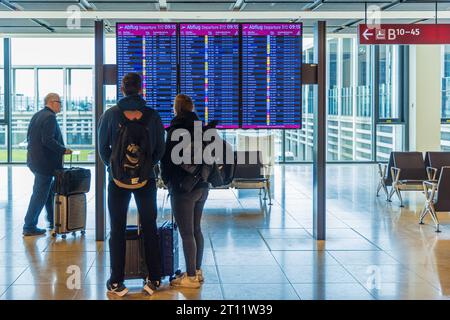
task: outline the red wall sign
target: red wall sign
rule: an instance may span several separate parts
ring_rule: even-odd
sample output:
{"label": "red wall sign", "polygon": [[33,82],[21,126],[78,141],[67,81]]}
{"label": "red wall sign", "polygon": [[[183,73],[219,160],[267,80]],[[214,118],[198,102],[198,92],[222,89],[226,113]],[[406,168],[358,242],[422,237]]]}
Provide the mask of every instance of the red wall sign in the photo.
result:
{"label": "red wall sign", "polygon": [[359,24],[359,36],[360,44],[439,44],[450,44],[450,24],[382,24],[377,28],[370,28],[365,24]]}

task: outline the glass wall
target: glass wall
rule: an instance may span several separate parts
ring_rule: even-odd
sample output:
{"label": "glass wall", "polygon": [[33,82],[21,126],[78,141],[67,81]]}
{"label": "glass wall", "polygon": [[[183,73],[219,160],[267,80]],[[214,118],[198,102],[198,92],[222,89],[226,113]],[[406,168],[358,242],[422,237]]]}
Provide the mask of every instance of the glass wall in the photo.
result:
{"label": "glass wall", "polygon": [[[373,49],[369,46],[359,46],[355,37],[337,38],[328,38],[327,45],[327,109],[328,113],[327,126],[327,161],[374,161],[373,147],[374,131],[373,124],[372,85],[373,73],[372,63]],[[285,161],[312,161],[313,134],[313,116],[312,112],[315,101],[315,86],[307,86],[303,87],[303,129],[295,131],[285,131]],[[398,47],[390,46],[382,46],[380,54],[381,58],[380,67],[380,113],[384,118],[399,117],[400,113],[397,101],[398,91],[396,75],[398,54]],[[402,150],[404,133],[403,126],[386,126],[377,126],[377,141],[382,144],[377,150],[377,160],[384,160],[391,150]],[[304,47],[304,56],[305,62],[313,62],[313,50],[312,45]]]}
{"label": "glass wall", "polygon": [[[63,103],[63,111],[57,116],[68,147],[80,152],[73,159],[81,161],[94,161],[95,123],[93,104],[93,39],[73,38],[67,39],[45,38],[19,38],[12,40],[13,61],[12,80],[13,103],[12,108],[12,158],[14,162],[23,162],[26,158],[26,131],[32,115],[43,107],[43,99],[48,92],[60,93]],[[375,160],[372,144],[374,137],[371,82],[373,78],[371,61],[373,49],[368,46],[359,46],[356,37],[329,37],[327,47],[327,108],[328,112],[327,133],[327,161],[368,161]],[[239,149],[242,136],[270,136],[275,162],[293,162],[312,161],[313,139],[313,114],[316,92],[316,85],[303,85],[302,130],[276,130],[268,131],[232,130],[222,131],[225,138]],[[396,70],[397,48],[392,46],[382,46],[380,50],[380,116],[385,117],[395,117],[399,115],[396,99],[395,75]],[[404,132],[403,127],[379,125],[376,140],[379,144],[376,156],[377,160],[384,160],[391,150],[404,147],[399,144],[403,139]],[[106,38],[105,62],[115,64],[115,38]],[[303,58],[306,63],[314,63],[314,51],[312,39],[305,37]],[[116,104],[116,86],[105,86],[106,109]],[[4,127],[0,127],[0,162],[4,154],[6,160],[6,134]],[[2,92],[2,78],[0,73],[0,92]]]}
{"label": "glass wall", "polygon": [[33,114],[44,107],[44,98],[48,93],[53,92],[61,95],[62,105],[62,112],[58,114],[57,119],[60,125],[66,145],[75,151],[73,161],[94,161],[95,120],[93,106],[93,38],[72,38],[68,39],[44,38],[31,39],[27,38],[13,38],[12,43],[12,81],[13,85],[12,128],[12,162],[24,162],[26,158],[26,135],[29,122]]}
{"label": "glass wall", "polygon": [[4,84],[4,71],[3,66],[4,62],[3,47],[3,40],[4,39],[0,38],[0,162],[7,162],[7,140],[6,131],[7,127],[1,123],[5,121],[5,107]]}
{"label": "glass wall", "polygon": [[442,57],[442,111],[441,115],[443,124],[441,124],[441,149],[444,151],[450,151],[450,125],[444,124],[445,123],[450,122],[450,45],[445,45],[442,49],[443,52]]}

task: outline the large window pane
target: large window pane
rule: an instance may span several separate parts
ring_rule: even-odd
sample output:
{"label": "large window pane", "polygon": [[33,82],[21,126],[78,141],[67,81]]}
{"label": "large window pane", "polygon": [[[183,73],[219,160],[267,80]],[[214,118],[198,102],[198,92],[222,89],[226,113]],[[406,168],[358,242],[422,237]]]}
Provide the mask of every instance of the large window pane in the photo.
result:
{"label": "large window pane", "polygon": [[[442,63],[442,110],[441,117],[446,120],[450,118],[450,45],[443,46]],[[441,124],[441,149],[444,151],[450,151],[450,126],[448,125]]]}
{"label": "large window pane", "polygon": [[398,83],[396,80],[396,62],[398,59],[397,47],[390,45],[382,45],[380,48],[379,82],[379,119],[399,119],[400,117],[399,107],[396,98],[398,88],[394,85]]}
{"label": "large window pane", "polygon": [[65,112],[67,114],[66,121],[66,135],[65,140],[67,145],[72,149],[77,151],[74,156],[73,161],[95,161],[94,144],[95,128],[94,124],[93,99],[93,73],[92,69],[70,69],[68,72],[67,108]]}
{"label": "large window pane", "polygon": [[26,161],[26,154],[27,142],[26,137],[28,125],[32,116],[37,110],[35,99],[35,73],[33,69],[16,69],[13,73],[13,88],[12,125],[12,134],[11,138],[12,142],[12,161],[17,162],[22,162]]}
{"label": "large window pane", "polygon": [[3,65],[4,61],[3,48],[3,39],[0,38],[0,122],[5,120],[4,119],[5,110],[4,89],[4,72]]}
{"label": "large window pane", "polygon": [[404,149],[403,141],[404,131],[404,125],[377,125],[377,161],[384,162],[388,162],[390,153],[392,151],[403,151]]}
{"label": "large window pane", "polygon": [[372,160],[372,139],[373,135],[372,114],[372,95],[371,88],[372,70],[370,62],[371,60],[371,51],[369,46],[358,46],[357,71],[356,102],[356,109],[355,156],[355,160],[360,161],[368,161]]}
{"label": "large window pane", "polygon": [[[284,130],[284,156],[282,153],[282,149],[280,145],[280,153],[278,157],[278,161],[293,162],[308,161],[312,161],[313,133],[313,114],[314,104],[316,100],[316,89],[314,85],[304,85],[302,88],[302,129],[294,130]],[[305,63],[314,63],[314,51],[311,47],[312,45],[309,41],[305,39],[304,47],[307,48],[304,52],[303,58]]]}
{"label": "large window pane", "polygon": [[12,66],[57,66],[68,65],[77,66],[79,65],[90,66],[94,65],[94,38],[78,38],[74,37],[60,38],[12,38]]}
{"label": "large window pane", "polygon": [[6,162],[7,160],[7,127],[4,125],[0,125],[0,162]]}
{"label": "large window pane", "polygon": [[[45,96],[49,93],[58,93],[63,99],[64,89],[64,75],[62,69],[38,69],[38,108],[39,110],[44,107],[44,100]],[[57,117],[61,117],[60,113]]]}

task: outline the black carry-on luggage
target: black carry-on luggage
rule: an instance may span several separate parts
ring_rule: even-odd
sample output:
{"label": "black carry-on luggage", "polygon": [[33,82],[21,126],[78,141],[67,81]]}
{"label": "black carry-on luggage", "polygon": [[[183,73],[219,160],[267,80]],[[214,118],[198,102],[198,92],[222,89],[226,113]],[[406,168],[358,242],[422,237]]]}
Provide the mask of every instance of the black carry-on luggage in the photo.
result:
{"label": "black carry-on luggage", "polygon": [[[158,232],[161,260],[161,278],[167,277],[171,280],[182,272],[179,269],[179,256],[178,229],[172,214],[171,221],[164,221],[158,228]],[[148,274],[145,259],[144,242],[138,215],[138,221],[137,225],[128,225],[126,231],[126,248],[125,271],[125,279],[141,279],[145,280]],[[162,208],[162,212],[164,212],[164,208]]]}
{"label": "black carry-on luggage", "polygon": [[77,167],[72,167],[72,155],[70,155],[70,164],[69,168],[66,168],[55,170],[55,179],[53,192],[57,194],[66,196],[74,194],[88,193],[90,189],[91,175],[91,171],[88,169]]}
{"label": "black carry-on luggage", "polygon": [[86,195],[90,188],[90,170],[81,168],[72,168],[72,156],[71,154],[70,167],[56,170],[55,175],[55,182],[53,191],[55,192],[54,199],[54,230],[51,236],[55,237],[60,233],[64,239],[67,233],[71,233],[75,235],[78,230],[84,235],[86,226],[86,214],[87,210]]}

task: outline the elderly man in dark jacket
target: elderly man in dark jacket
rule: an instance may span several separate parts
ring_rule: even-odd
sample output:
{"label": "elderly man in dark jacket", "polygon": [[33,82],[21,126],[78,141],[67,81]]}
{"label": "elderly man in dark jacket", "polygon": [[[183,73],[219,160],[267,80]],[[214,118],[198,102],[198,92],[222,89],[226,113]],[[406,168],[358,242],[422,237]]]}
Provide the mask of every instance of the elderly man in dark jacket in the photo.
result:
{"label": "elderly man in dark jacket", "polygon": [[37,226],[39,215],[45,205],[50,229],[53,228],[54,219],[53,214],[53,193],[51,189],[55,169],[62,168],[62,160],[64,154],[69,154],[73,151],[65,147],[60,129],[56,119],[56,114],[61,111],[61,103],[59,95],[55,93],[49,93],[44,100],[45,107],[36,113],[32,118],[28,128],[27,139],[28,143],[27,164],[35,177],[33,189],[33,193],[30,200],[23,227],[23,236],[31,236],[44,234],[47,230],[38,228]]}

